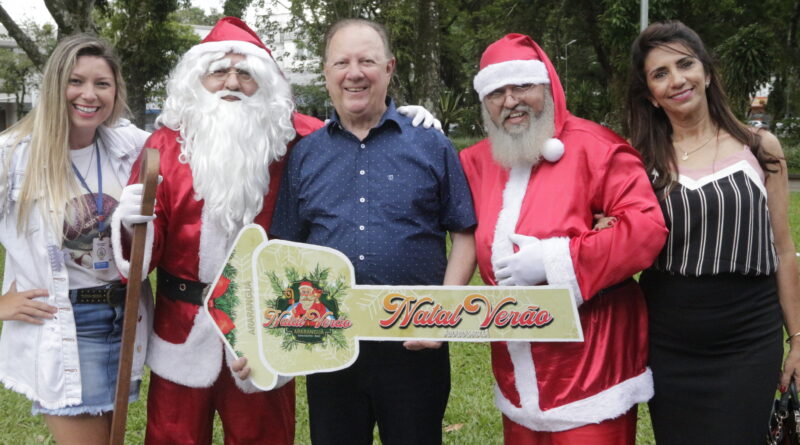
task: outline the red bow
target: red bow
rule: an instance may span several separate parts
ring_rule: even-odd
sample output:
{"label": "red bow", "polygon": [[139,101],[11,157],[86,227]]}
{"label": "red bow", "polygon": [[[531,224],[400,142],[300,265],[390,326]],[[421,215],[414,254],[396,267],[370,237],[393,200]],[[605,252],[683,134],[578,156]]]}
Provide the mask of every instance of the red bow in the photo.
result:
{"label": "red bow", "polygon": [[208,307],[210,314],[224,335],[235,329],[235,325],[229,316],[222,310],[216,308],[214,301],[225,293],[231,281],[223,276],[219,278],[219,279],[208,302]]}

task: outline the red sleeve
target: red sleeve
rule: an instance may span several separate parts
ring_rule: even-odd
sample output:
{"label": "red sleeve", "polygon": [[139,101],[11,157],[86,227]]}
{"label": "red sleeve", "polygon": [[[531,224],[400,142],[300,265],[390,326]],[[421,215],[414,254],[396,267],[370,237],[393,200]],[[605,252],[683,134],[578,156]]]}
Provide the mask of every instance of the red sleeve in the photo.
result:
{"label": "red sleeve", "polygon": [[660,251],[666,239],[667,233],[662,213],[640,159],[634,149],[624,143],[609,151],[598,175],[593,176],[596,182],[591,185],[596,192],[593,207],[602,209],[605,215],[618,218],[613,227],[597,231],[586,231],[572,238],[568,244],[577,280],[584,299],[588,299],[602,289],[622,281],[650,266]]}

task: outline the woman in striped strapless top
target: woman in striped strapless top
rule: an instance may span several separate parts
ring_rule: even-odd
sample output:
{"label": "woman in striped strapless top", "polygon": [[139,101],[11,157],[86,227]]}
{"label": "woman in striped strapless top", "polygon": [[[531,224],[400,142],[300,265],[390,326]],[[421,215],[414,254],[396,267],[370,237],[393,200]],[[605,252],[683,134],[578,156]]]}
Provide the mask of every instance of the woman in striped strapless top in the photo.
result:
{"label": "woman in striped strapless top", "polygon": [[[628,101],[628,115],[632,145],[640,151],[662,207],[670,235],[656,263],[641,275],[641,283],[647,299],[650,317],[650,364],[654,375],[655,395],[649,405],[657,444],[763,444],[776,385],[784,391],[792,376],[800,371],[800,299],[795,252],[788,225],[788,191],[787,170],[780,144],[772,134],[746,127],[732,114],[711,57],[696,33],[678,21],[651,24],[634,42]],[[781,372],[782,326],[786,327],[791,348]]]}

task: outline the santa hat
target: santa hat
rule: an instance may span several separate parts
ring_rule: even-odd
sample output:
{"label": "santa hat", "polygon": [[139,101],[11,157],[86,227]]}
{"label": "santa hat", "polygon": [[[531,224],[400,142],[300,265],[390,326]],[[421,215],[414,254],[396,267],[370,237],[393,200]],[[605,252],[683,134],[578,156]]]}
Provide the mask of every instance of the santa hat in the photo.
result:
{"label": "santa hat", "polygon": [[309,287],[313,288],[313,286],[311,282],[307,281],[304,281],[300,283],[299,288],[305,287]]}
{"label": "santa hat", "polygon": [[[530,37],[520,34],[509,34],[488,46],[481,57],[479,71],[472,82],[481,102],[490,92],[507,85],[538,84],[551,84],[551,91],[555,101],[560,102],[560,95],[556,98],[556,86],[560,89],[560,83],[552,65],[544,52]],[[542,155],[548,162],[556,162],[564,155],[564,145],[559,139],[555,138],[560,132],[563,125],[563,118],[558,111],[560,107],[556,103],[555,128],[554,137],[547,140],[542,148]]]}
{"label": "santa hat", "polygon": [[212,52],[221,52],[226,53],[230,52],[272,60],[271,52],[252,29],[240,19],[235,17],[222,17],[214,26],[207,36],[198,44],[192,47],[187,53],[187,55],[197,55]]}

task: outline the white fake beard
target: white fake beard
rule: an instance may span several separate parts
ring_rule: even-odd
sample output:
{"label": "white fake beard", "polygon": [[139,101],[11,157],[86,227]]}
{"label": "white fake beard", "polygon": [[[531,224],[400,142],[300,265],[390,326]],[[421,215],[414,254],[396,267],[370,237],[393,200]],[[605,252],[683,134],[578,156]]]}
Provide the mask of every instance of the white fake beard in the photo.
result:
{"label": "white fake beard", "polygon": [[[236,233],[243,225],[251,223],[262,208],[264,196],[268,193],[270,178],[268,166],[286,152],[286,140],[274,140],[269,136],[275,132],[271,129],[277,120],[267,115],[267,108],[258,97],[264,90],[260,88],[251,98],[239,92],[225,90],[212,93],[204,90],[199,94],[197,106],[193,113],[187,113],[183,134],[181,162],[188,162],[191,168],[196,199],[204,199],[204,211],[213,223],[229,233]],[[241,101],[227,101],[220,98],[227,95],[239,97]]]}
{"label": "white fake beard", "polygon": [[313,305],[315,301],[313,297],[301,297],[300,300],[300,304],[306,311],[310,310]]}
{"label": "white fake beard", "polygon": [[510,132],[501,125],[495,125],[484,103],[481,107],[484,125],[491,143],[493,159],[504,168],[511,168],[515,166],[525,164],[536,165],[541,159],[541,153],[545,142],[553,137],[555,129],[554,120],[554,107],[552,97],[548,90],[544,96],[544,106],[542,111],[537,117],[530,107],[521,103],[511,110],[503,109],[500,118],[500,123],[510,114],[515,111],[527,111],[530,117],[528,128]]}

